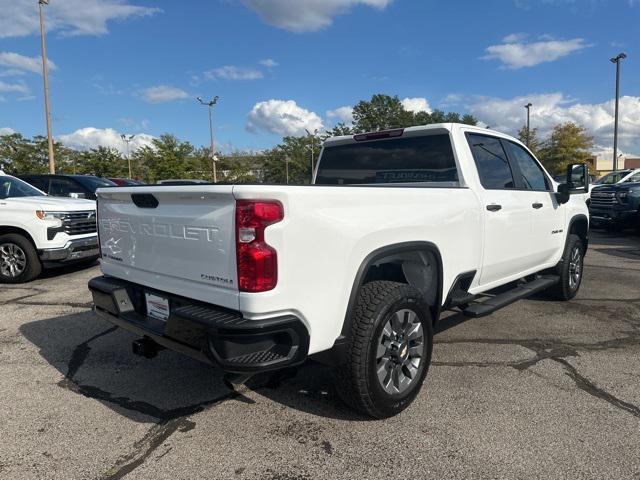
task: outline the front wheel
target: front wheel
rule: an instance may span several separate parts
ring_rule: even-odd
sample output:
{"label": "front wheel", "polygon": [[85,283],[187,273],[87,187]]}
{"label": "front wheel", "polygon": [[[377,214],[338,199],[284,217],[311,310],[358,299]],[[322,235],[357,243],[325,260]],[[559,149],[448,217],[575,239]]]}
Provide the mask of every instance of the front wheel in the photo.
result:
{"label": "front wheel", "polygon": [[433,328],[428,306],[420,292],[409,285],[386,281],[374,281],[361,287],[352,320],[352,324],[345,362],[336,371],[338,393],[347,404],[359,411],[376,418],[385,418],[397,414],[410,405],[417,395],[427,373],[431,360],[433,340]]}
{"label": "front wheel", "polygon": [[562,259],[556,268],[556,272],[560,278],[559,282],[549,289],[549,293],[553,298],[566,301],[572,299],[577,293],[582,282],[584,249],[581,239],[577,235],[569,234]]}

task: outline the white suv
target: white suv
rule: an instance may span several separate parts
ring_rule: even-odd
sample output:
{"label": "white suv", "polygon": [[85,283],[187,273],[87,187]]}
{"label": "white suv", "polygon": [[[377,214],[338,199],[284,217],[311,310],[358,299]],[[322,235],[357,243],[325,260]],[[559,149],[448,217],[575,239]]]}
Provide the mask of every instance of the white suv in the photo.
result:
{"label": "white suv", "polygon": [[0,169],[0,283],[20,283],[27,282],[37,277],[43,268],[80,261],[94,261],[99,255],[96,228],[96,211],[95,202],[90,200],[58,198],[49,196],[20,179],[5,174]]}

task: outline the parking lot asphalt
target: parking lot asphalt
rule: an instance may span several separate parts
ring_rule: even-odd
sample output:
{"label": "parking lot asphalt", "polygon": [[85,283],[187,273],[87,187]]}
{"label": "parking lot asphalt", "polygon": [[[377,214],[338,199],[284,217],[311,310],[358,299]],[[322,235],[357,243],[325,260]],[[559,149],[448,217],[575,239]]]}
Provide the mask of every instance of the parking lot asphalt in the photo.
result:
{"label": "parking lot asphalt", "polygon": [[432,369],[416,402],[400,416],[379,422],[361,417],[342,405],[336,397],[329,368],[307,363],[293,377],[276,379],[258,378],[237,393],[225,387],[217,370],[167,350],[151,361],[131,354],[133,336],[92,315],[87,280],[99,274],[99,267],[58,270],[28,285],[0,286],[0,479],[269,479],[274,480],[364,478],[640,478],[640,237],[594,233],[585,264],[585,277],[578,297],[567,304],[537,298],[516,303],[490,316],[472,321],[454,313],[443,319],[435,339]]}

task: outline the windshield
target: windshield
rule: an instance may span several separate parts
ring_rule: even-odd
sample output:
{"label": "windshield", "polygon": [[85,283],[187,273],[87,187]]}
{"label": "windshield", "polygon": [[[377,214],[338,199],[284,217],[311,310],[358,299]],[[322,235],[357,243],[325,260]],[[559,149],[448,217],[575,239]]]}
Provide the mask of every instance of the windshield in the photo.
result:
{"label": "windshield", "polygon": [[74,177],[86,187],[93,193],[99,188],[117,186],[116,183],[104,178],[89,176],[85,176],[81,177]]}
{"label": "windshield", "polygon": [[320,185],[335,184],[375,184],[398,183],[435,182],[444,184],[458,181],[457,170],[450,139],[448,134],[433,134],[424,136],[392,139],[325,147],[321,157],[315,183]]}
{"label": "windshield", "polygon": [[623,170],[609,173],[605,175],[593,183],[600,185],[608,185],[618,183],[622,178],[630,173],[630,170]]}
{"label": "windshield", "polygon": [[0,176],[0,199],[23,197],[45,196],[45,194],[25,182],[14,177],[6,176]]}

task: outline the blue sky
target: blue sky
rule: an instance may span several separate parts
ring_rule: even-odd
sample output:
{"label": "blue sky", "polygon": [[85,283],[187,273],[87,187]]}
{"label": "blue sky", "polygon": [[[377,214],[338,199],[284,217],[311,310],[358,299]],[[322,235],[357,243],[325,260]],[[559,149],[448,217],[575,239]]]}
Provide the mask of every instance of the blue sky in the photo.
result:
{"label": "blue sky", "polygon": [[[119,133],[136,133],[135,146],[167,131],[200,146],[209,143],[206,110],[195,101],[195,96],[221,96],[215,111],[216,141],[221,149],[263,149],[276,144],[283,134],[302,135],[305,128],[329,128],[339,120],[349,121],[350,106],[377,93],[398,95],[410,109],[441,109],[472,113],[489,126],[512,133],[524,122],[524,103],[533,102],[532,123],[546,133],[558,121],[575,121],[586,126],[603,149],[611,146],[614,81],[614,67],[608,59],[623,50],[629,56],[622,64],[621,140],[623,152],[640,152],[640,0],[489,0],[481,1],[391,0],[210,0],[163,1],[137,0],[52,0],[46,9],[48,57],[53,62],[50,75],[54,136],[67,144],[84,148],[102,144],[122,149]],[[28,136],[45,133],[41,77],[38,68],[40,50],[36,0],[0,0],[0,132],[18,131]]]}

